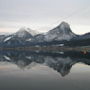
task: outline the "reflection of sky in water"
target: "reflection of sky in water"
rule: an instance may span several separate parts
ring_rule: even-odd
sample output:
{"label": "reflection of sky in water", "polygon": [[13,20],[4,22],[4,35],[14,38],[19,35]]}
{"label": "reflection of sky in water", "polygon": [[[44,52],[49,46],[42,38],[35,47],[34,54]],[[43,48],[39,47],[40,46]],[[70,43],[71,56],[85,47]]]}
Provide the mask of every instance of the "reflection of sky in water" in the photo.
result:
{"label": "reflection of sky in water", "polygon": [[90,88],[90,84],[89,86],[90,81],[90,77],[89,79],[90,73],[90,67],[86,65],[81,64],[77,64],[73,66],[70,72],[67,76],[63,77],[61,77],[61,75],[56,71],[51,68],[50,68],[47,66],[38,64],[33,67],[29,69],[25,68],[24,70],[19,68],[16,65],[12,64],[11,64],[7,63],[9,64],[4,64],[0,65],[0,90],[13,90],[11,89],[16,90],[16,89],[18,90],[22,89],[23,90],[51,90],[49,89],[54,90],[61,90],[59,89],[66,90],[89,90]]}
{"label": "reflection of sky in water", "polygon": [[73,72],[79,73],[84,72],[82,73],[89,72],[90,74],[90,66],[82,64],[77,64],[73,66],[71,70],[71,74],[72,72],[75,73]]}
{"label": "reflection of sky in water", "polygon": [[9,76],[27,78],[28,76],[28,78],[32,76],[33,77],[34,76],[38,77],[36,76],[46,76],[52,78],[50,77],[54,78],[58,77],[59,78],[66,78],[70,76],[73,76],[71,77],[76,76],[73,74],[78,74],[76,75],[82,74],[82,76],[86,74],[86,75],[89,74],[90,74],[90,66],[82,64],[75,64],[72,68],[70,72],[67,76],[63,77],[56,71],[49,67],[44,65],[38,64],[34,65],[36,66],[31,67],[27,66],[26,68],[22,69],[21,69],[14,64],[8,63],[9,64],[6,63],[2,64],[1,62],[0,69],[0,76]]}

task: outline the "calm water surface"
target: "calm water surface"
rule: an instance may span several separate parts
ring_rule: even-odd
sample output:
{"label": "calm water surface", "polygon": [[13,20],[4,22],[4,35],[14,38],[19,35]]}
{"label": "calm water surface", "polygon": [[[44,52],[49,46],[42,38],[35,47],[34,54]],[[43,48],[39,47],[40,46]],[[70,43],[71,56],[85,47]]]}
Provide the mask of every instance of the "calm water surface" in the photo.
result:
{"label": "calm water surface", "polygon": [[84,55],[81,53],[61,53],[40,53],[22,52],[18,52],[12,51],[14,52],[9,51],[11,52],[0,52],[0,90],[90,90],[90,56],[89,54],[85,55]]}

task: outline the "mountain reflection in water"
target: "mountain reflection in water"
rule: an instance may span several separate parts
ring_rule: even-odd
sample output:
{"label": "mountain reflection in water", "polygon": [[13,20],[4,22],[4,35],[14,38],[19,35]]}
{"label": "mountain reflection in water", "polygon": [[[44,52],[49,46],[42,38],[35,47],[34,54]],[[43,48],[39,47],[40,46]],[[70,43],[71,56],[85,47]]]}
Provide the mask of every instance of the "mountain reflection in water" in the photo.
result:
{"label": "mountain reflection in water", "polygon": [[45,65],[51,68],[61,74],[61,76],[64,76],[69,74],[72,67],[74,65],[77,63],[82,63],[88,65],[90,65],[90,57],[89,53],[85,55],[81,53],[77,52],[73,52],[57,53],[50,53],[36,52],[32,52],[26,51],[28,52],[21,51],[23,52],[19,51],[2,51],[4,52],[0,52],[0,62],[8,62],[16,64],[19,68],[23,69],[27,67],[27,66],[31,67],[35,67],[34,66],[32,63]]}

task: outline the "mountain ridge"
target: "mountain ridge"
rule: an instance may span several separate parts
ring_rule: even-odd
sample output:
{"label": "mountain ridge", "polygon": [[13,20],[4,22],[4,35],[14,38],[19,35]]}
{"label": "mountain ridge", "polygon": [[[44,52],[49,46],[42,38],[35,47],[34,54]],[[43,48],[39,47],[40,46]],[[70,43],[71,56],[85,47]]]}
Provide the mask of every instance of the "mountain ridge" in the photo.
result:
{"label": "mountain ridge", "polygon": [[[75,44],[76,42],[77,44],[80,43],[79,40],[84,40],[84,41],[88,39],[90,39],[90,33],[87,33],[83,35],[78,35],[72,32],[72,31],[69,24],[63,21],[63,22],[56,27],[51,30],[50,30],[47,32],[42,34],[41,32],[41,34],[35,31],[36,30],[32,30],[29,28],[23,27],[25,28],[20,28],[19,31],[18,31],[15,33],[8,35],[0,35],[1,39],[0,37],[0,47],[1,45],[6,46],[14,45],[12,46],[18,45],[16,46],[21,45],[32,45],[30,44],[34,45],[42,43],[42,45],[45,45],[47,42],[47,44],[51,42],[54,42],[54,44],[58,44],[57,41],[58,43],[59,41],[59,45],[61,41],[61,44],[65,42],[69,42],[71,44],[73,44],[75,40]],[[68,45],[70,44],[66,44]],[[78,40],[78,43],[77,42]],[[87,43],[88,45],[88,42]]]}

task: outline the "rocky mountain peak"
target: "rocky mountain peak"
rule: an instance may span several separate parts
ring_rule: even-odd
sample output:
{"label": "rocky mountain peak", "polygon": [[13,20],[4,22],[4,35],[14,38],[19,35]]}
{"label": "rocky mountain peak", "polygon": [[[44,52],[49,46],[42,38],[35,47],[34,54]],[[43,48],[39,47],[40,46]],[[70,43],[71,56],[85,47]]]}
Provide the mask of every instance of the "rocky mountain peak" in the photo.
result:
{"label": "rocky mountain peak", "polygon": [[17,31],[17,35],[19,33],[25,34],[26,32],[32,35],[33,36],[38,34],[38,32],[29,28],[25,27],[23,27],[18,30],[20,31]]}
{"label": "rocky mountain peak", "polygon": [[70,34],[68,33],[72,32],[69,24],[63,21],[60,25],[55,28],[58,28],[58,31],[63,34]]}
{"label": "rocky mountain peak", "polygon": [[62,23],[58,26],[62,29],[69,28],[70,30],[70,25],[67,23],[63,21],[64,22],[60,22]]}
{"label": "rocky mountain peak", "polygon": [[58,41],[65,40],[69,41],[70,40],[74,37],[76,36],[71,30],[69,24],[65,22],[63,22],[55,28],[46,33],[45,37],[45,41],[51,41],[55,40]]}

